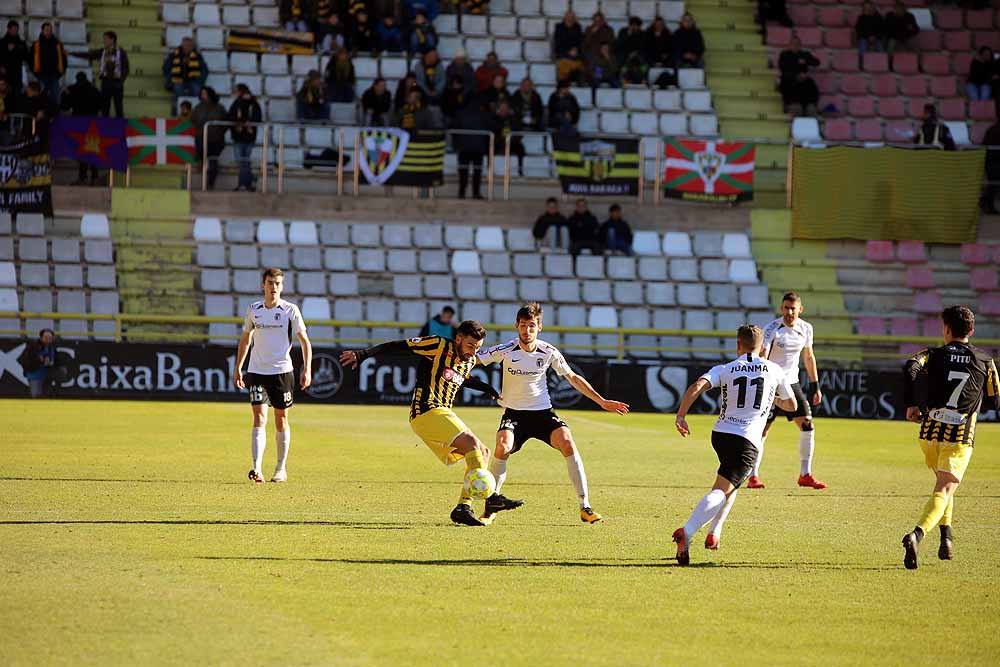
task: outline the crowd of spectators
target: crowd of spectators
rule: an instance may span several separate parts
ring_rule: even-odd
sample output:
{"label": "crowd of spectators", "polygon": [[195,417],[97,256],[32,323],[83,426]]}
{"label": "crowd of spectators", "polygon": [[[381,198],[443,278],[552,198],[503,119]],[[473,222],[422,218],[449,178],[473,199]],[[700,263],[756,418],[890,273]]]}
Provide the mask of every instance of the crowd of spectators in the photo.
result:
{"label": "crowd of spectators", "polygon": [[[616,203],[609,206],[607,219],[599,224],[595,215],[589,210],[586,200],[582,198],[576,200],[573,212],[568,218],[561,213],[558,200],[553,197],[547,198],[545,212],[538,217],[533,226],[532,233],[539,248],[543,248],[545,240],[550,234],[553,247],[567,246],[571,254],[575,257],[585,250],[595,255],[607,253],[618,253],[629,256],[633,255],[633,235],[630,225],[623,219],[621,206]],[[564,242],[564,237],[568,237],[568,243]]]}

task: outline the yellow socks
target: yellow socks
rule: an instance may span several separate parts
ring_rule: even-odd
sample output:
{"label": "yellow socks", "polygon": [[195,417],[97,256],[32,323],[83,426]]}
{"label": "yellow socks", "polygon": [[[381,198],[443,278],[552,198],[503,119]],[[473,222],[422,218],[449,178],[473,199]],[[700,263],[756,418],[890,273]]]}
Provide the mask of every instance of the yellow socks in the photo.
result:
{"label": "yellow socks", "polygon": [[921,518],[917,525],[923,530],[924,534],[928,533],[933,527],[939,523],[949,508],[949,500],[947,496],[944,492],[935,492],[926,504]]}
{"label": "yellow socks", "polygon": [[947,506],[940,520],[939,525],[943,527],[946,526],[951,526],[954,506],[954,494],[949,498]]}
{"label": "yellow socks", "polygon": [[[482,454],[478,448],[465,454],[464,457],[468,471],[473,469],[485,467],[485,462]],[[459,504],[471,505],[472,498],[465,486],[463,478],[462,491],[460,497]]]}

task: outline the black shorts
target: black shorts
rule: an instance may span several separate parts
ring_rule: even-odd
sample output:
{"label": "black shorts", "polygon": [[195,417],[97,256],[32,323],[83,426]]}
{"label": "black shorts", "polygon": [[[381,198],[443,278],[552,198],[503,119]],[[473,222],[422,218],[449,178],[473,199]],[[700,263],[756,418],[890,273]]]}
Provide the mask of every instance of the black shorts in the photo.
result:
{"label": "black shorts", "polygon": [[732,483],[738,489],[749,476],[759,455],[759,450],[747,439],[741,436],[722,432],[712,431],[712,445],[721,463],[717,473]]}
{"label": "black shorts", "polygon": [[542,441],[551,446],[551,434],[557,429],[567,426],[565,422],[558,417],[552,408],[546,410],[528,411],[522,411],[506,409],[502,415],[498,431],[511,431],[514,436],[514,445],[511,453],[517,452],[527,440],[534,438]]}
{"label": "black shorts", "polygon": [[244,381],[248,391],[251,405],[269,404],[276,409],[284,410],[290,408],[293,404],[293,396],[295,384],[293,371],[279,374],[268,375],[252,373],[246,374]]}
{"label": "black shorts", "polygon": [[784,416],[790,421],[796,418],[802,417],[811,418],[812,414],[810,400],[806,395],[800,383],[793,383],[791,386],[792,392],[796,399],[797,403],[797,409],[793,412],[788,412],[779,408],[775,405],[772,409],[768,419],[769,423],[774,421],[779,415]]}

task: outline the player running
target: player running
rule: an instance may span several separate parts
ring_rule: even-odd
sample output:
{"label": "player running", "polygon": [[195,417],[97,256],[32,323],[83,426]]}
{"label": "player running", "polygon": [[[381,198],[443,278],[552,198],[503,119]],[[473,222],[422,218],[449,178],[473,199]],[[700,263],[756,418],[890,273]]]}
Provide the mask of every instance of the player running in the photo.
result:
{"label": "player running", "polygon": [[[828,486],[823,482],[816,480],[812,474],[812,462],[815,444],[815,427],[810,403],[818,406],[822,399],[816,360],[813,350],[813,326],[799,317],[803,311],[801,299],[796,292],[789,292],[783,295],[781,307],[782,317],[775,319],[764,329],[763,356],[781,366],[788,377],[796,397],[797,409],[791,412],[776,408],[769,417],[760,444],[760,456],[755,464],[747,484],[747,488],[756,489],[765,487],[759,475],[767,435],[776,417],[783,414],[789,421],[794,421],[800,430],[799,452],[800,456],[800,475],[798,479],[798,486],[824,490]],[[808,379],[808,384],[804,390],[799,383],[799,357],[803,357]]]}
{"label": "player running", "polygon": [[927,532],[938,524],[940,528],[940,544],[938,555],[941,560],[952,560],[952,524],[954,495],[971,460],[977,416],[986,396],[993,409],[1000,410],[1000,385],[997,368],[992,358],[968,342],[974,332],[975,316],[966,306],[951,306],[941,313],[944,346],[923,350],[906,362],[904,373],[904,399],[907,419],[921,424],[918,438],[927,466],[935,471],[936,481],[933,493],[924,508],[922,516],[914,529],[903,537],[904,564],[907,569],[917,569],[919,544]]}
{"label": "player running", "polygon": [[[702,393],[713,387],[721,387],[720,412],[712,433],[712,445],[720,461],[716,481],[711,491],[699,501],[686,524],[674,532],[672,538],[677,545],[677,560],[680,565],[689,565],[689,542],[701,527],[718,516],[728,514],[735,500],[739,486],[746,480],[759,453],[763,430],[773,403],[790,412],[796,411],[796,397],[788,377],[779,365],[759,356],[764,332],[756,325],[742,325],[737,332],[737,350],[739,357],[730,363],[713,367],[686,390],[676,416],[675,427],[685,439],[691,433],[685,416]],[[705,544],[706,549],[716,549],[719,545],[713,533],[708,533]]]}
{"label": "player running", "polygon": [[[235,386],[241,389],[247,388],[253,415],[251,450],[253,467],[248,474],[249,479],[258,484],[263,483],[262,462],[266,444],[267,404],[273,406],[277,449],[277,462],[271,482],[285,482],[287,478],[286,465],[291,436],[287,413],[292,406],[295,381],[290,353],[294,336],[298,338],[302,349],[303,363],[298,386],[303,390],[310,386],[312,349],[301,314],[297,306],[280,298],[283,287],[283,272],[276,268],[267,268],[262,273],[263,300],[251,304],[247,311],[238,347],[233,379]],[[248,374],[243,375],[242,369],[249,350]]]}
{"label": "player running", "polygon": [[570,479],[575,489],[580,506],[580,519],[586,523],[597,523],[603,518],[591,508],[586,473],[570,429],[553,410],[548,388],[547,371],[550,367],[560,376],[566,379],[575,389],[595,402],[604,410],[624,415],[629,411],[629,404],[603,398],[584,377],[572,371],[557,348],[537,338],[542,329],[543,308],[533,301],[518,309],[515,322],[519,338],[480,352],[477,359],[484,365],[500,362],[503,373],[501,394],[504,411],[497,434],[494,455],[490,463],[490,470],[496,480],[496,491],[486,501],[483,519],[490,522],[497,512],[519,508],[524,501],[508,499],[500,493],[507,474],[507,462],[510,455],[520,450],[527,440],[535,438],[558,450],[565,458]]}
{"label": "player running", "polygon": [[[489,385],[469,377],[477,362],[476,354],[482,346],[487,331],[479,322],[468,320],[460,324],[454,341],[441,337],[433,336],[388,342],[367,349],[341,352],[340,363],[349,368],[354,368],[366,358],[395,354],[412,354],[420,358],[417,370],[417,380],[411,403],[410,424],[412,429],[444,464],[451,465],[464,459],[468,470],[486,467],[485,460],[489,453],[487,448],[451,409],[462,385],[499,397]],[[459,502],[449,517],[456,524],[471,526],[486,525],[476,517],[471,508],[471,496],[464,485]]]}

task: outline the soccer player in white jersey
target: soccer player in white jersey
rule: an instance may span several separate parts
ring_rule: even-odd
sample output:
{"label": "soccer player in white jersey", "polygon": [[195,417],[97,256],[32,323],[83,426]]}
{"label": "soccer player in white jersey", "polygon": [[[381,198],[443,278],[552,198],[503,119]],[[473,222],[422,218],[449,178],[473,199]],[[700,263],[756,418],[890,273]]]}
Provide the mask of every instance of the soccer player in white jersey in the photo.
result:
{"label": "soccer player in white jersey", "polygon": [[[823,490],[828,486],[814,477],[812,473],[812,465],[815,443],[815,428],[811,407],[819,404],[822,399],[816,360],[813,350],[813,326],[800,317],[803,310],[801,299],[796,292],[788,292],[783,296],[781,307],[782,317],[776,319],[764,328],[763,356],[779,364],[788,376],[797,400],[797,409],[792,412],[776,409],[771,415],[765,428],[759,456],[746,486],[752,489],[764,488],[759,472],[768,433],[776,417],[783,415],[790,421],[794,421],[800,430],[799,452],[800,456],[800,474],[797,486]],[[804,363],[809,383],[806,388],[801,387],[799,380],[800,356]]]}
{"label": "soccer player in white jersey", "polygon": [[518,338],[479,352],[478,361],[482,364],[500,363],[503,373],[500,404],[505,408],[497,434],[495,451],[490,463],[490,470],[496,480],[496,492],[486,500],[484,520],[490,521],[498,511],[514,509],[522,505],[524,501],[505,498],[500,492],[506,478],[508,457],[519,450],[527,440],[535,438],[558,450],[565,458],[570,478],[579,500],[581,522],[597,523],[603,518],[591,508],[586,473],[569,427],[554,412],[548,390],[547,371],[550,367],[582,394],[595,402],[604,410],[624,415],[630,410],[628,404],[603,398],[584,377],[572,371],[559,349],[537,338],[542,329],[543,310],[539,304],[531,302],[518,309],[515,322]]}
{"label": "soccer player in white jersey", "polygon": [[[277,449],[277,462],[271,482],[283,482],[287,480],[286,464],[291,437],[287,414],[292,405],[295,381],[290,353],[294,336],[298,338],[302,349],[303,363],[298,386],[303,390],[310,386],[312,349],[301,314],[297,306],[281,298],[283,283],[283,272],[276,268],[267,268],[262,273],[263,300],[251,304],[247,311],[239,344],[234,372],[234,383],[240,390],[247,387],[253,416],[251,448],[253,466],[247,477],[255,483],[263,483],[262,462],[266,444],[267,404],[273,406]],[[248,353],[250,358],[246,376],[241,372]]]}
{"label": "soccer player in white jersey", "polygon": [[[675,427],[685,439],[691,432],[686,420],[687,412],[704,391],[716,387],[721,389],[719,417],[713,429],[711,441],[720,463],[713,489],[699,501],[686,524],[673,532],[673,540],[677,545],[677,560],[680,565],[689,565],[689,546],[692,538],[702,526],[724,513],[728,514],[736,497],[738,488],[746,480],[757,457],[764,427],[773,404],[794,412],[797,403],[788,378],[778,363],[762,358],[759,354],[763,337],[760,327],[748,324],[740,327],[737,333],[738,358],[726,364],[713,367],[686,390],[676,416]],[[710,532],[704,545],[709,549],[716,549],[718,545]]]}

